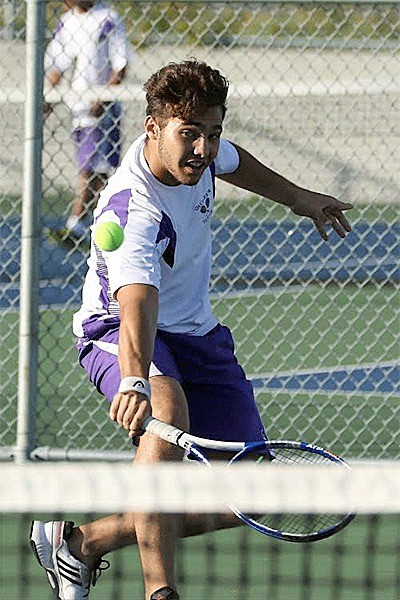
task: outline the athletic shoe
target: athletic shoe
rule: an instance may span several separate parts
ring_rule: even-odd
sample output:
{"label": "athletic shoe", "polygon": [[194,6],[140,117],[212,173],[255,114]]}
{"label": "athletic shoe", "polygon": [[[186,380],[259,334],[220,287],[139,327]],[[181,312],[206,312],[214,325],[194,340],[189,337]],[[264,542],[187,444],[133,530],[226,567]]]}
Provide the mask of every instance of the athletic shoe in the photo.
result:
{"label": "athletic shoe", "polygon": [[166,586],[158,590],[151,595],[150,600],[180,600],[179,594],[175,590],[168,586]]}
{"label": "athletic shoe", "polygon": [[34,553],[40,565],[45,569],[56,600],[82,600],[88,598],[90,586],[95,584],[102,571],[109,567],[108,560],[105,567],[100,566],[101,560],[92,571],[86,565],[72,556],[68,548],[67,541],[74,525],[72,522],[58,521],[45,522],[33,520],[31,529],[30,542]]}
{"label": "athletic shoe", "polygon": [[80,250],[85,252],[89,250],[90,246],[88,238],[84,235],[79,235],[72,230],[65,228],[57,229],[45,228],[45,235],[47,239],[51,242],[61,246],[70,250]]}

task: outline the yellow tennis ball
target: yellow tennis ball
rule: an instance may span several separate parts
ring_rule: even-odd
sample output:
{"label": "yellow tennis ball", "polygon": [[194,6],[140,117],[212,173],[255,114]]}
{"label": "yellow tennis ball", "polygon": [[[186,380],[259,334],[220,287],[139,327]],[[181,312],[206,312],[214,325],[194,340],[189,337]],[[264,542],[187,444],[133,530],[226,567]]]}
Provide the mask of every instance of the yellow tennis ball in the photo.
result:
{"label": "yellow tennis ball", "polygon": [[123,229],[115,222],[105,222],[101,223],[95,228],[94,237],[95,242],[100,249],[105,251],[110,252],[117,250],[121,245],[123,241],[124,237]]}

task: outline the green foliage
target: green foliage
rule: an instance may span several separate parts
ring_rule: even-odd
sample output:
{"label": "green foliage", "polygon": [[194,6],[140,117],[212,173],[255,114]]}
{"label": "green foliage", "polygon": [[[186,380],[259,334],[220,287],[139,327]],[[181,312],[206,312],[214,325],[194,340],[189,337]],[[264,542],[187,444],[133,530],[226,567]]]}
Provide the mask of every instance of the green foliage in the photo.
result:
{"label": "green foliage", "polygon": [[[113,0],[113,4],[124,19],[132,44],[137,48],[161,42],[178,42],[186,44],[222,46],[235,43],[252,44],[255,40],[259,45],[271,43],[271,38],[278,42],[284,40],[287,45],[291,39],[309,38],[325,42],[333,39],[354,41],[368,40],[394,41],[400,39],[400,26],[397,6],[373,4],[319,3],[311,1],[276,4],[257,2],[172,2]],[[26,0],[14,0],[14,36],[18,39],[25,38],[26,22]],[[64,7],[62,0],[49,0],[46,4],[46,36],[50,36]],[[4,14],[0,14],[0,27],[4,25]]]}
{"label": "green foliage", "polygon": [[[255,39],[260,43],[270,37],[284,38],[309,37],[323,39],[332,38],[371,39],[400,39],[400,28],[396,6],[383,12],[379,5],[352,5],[340,3],[327,5],[310,2],[276,5],[257,3],[245,3],[227,2],[224,6],[220,3],[186,2],[134,2],[123,0],[113,2],[123,17],[130,35],[132,43],[137,47],[145,46],[154,42],[155,38],[169,40],[177,39],[186,44],[223,45],[231,42],[239,37],[241,43],[251,42]],[[49,25],[60,12],[63,3],[51,1],[47,6]]]}
{"label": "green foliage", "polygon": [[277,5],[265,3],[245,3],[227,2],[224,6],[220,3],[174,2],[159,2],[152,4],[144,2],[129,2],[123,1],[115,4],[124,16],[131,35],[131,41],[139,47],[151,43],[155,37],[163,38],[167,41],[178,39],[184,44],[224,45],[233,43],[239,40],[241,44],[256,42],[262,44],[272,37],[286,39],[303,37],[324,40],[331,38],[358,40],[400,39],[400,26],[396,7],[381,9],[379,5],[319,4],[309,2]]}

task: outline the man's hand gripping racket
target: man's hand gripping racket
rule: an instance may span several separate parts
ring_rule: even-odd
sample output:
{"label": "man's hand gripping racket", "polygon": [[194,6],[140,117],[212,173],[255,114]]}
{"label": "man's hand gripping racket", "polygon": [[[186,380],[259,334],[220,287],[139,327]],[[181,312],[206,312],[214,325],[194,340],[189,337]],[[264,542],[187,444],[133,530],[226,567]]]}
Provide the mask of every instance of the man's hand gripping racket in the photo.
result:
{"label": "man's hand gripping racket", "polygon": [[[206,451],[210,450],[233,453],[233,457],[228,464],[232,465],[243,459],[252,459],[258,463],[269,462],[273,464],[296,465],[309,464],[325,466],[334,465],[340,468],[350,469],[349,465],[341,458],[319,447],[302,442],[282,441],[242,442],[229,442],[204,439],[189,434],[175,427],[150,416],[145,419],[142,425],[142,429],[172,444],[185,449],[190,457],[206,465],[211,466]],[[282,540],[296,542],[308,542],[320,540],[329,537],[342,529],[351,522],[355,515],[351,512],[340,514],[297,514],[289,513],[276,515],[267,513],[263,514],[251,515],[244,513],[234,506],[229,506],[235,515],[243,522],[259,532]]]}

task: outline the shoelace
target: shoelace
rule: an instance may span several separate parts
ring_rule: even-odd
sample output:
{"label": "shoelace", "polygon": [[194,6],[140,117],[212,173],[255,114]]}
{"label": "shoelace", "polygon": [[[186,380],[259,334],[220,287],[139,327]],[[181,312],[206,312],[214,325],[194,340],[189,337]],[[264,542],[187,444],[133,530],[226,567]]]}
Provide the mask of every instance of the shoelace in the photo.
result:
{"label": "shoelace", "polygon": [[90,589],[90,586],[95,587],[95,586],[103,571],[107,570],[110,566],[110,562],[108,560],[101,558],[94,566],[91,572],[90,578],[87,586],[85,589],[85,593],[84,598],[88,597]]}
{"label": "shoelace", "polygon": [[94,567],[91,574],[91,583],[93,587],[97,584],[96,583],[101,575],[103,571],[104,571],[110,568],[110,562],[107,560],[102,558]]}

